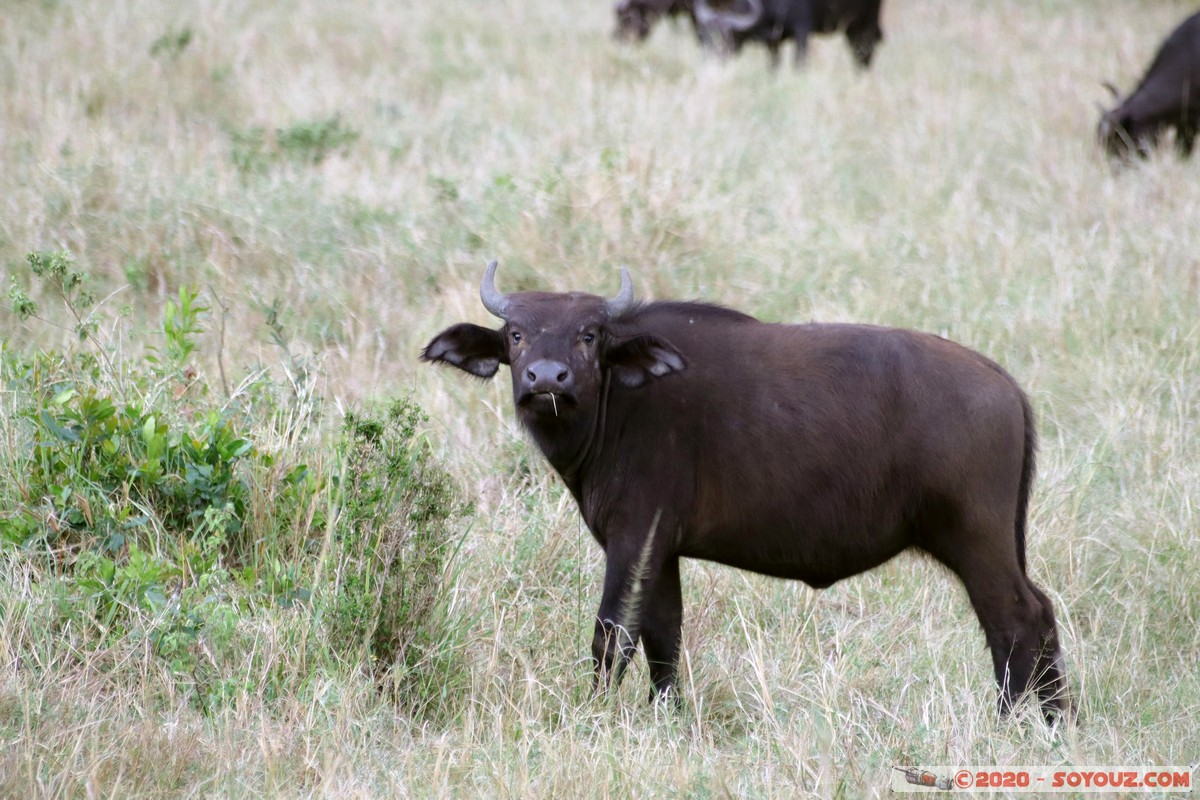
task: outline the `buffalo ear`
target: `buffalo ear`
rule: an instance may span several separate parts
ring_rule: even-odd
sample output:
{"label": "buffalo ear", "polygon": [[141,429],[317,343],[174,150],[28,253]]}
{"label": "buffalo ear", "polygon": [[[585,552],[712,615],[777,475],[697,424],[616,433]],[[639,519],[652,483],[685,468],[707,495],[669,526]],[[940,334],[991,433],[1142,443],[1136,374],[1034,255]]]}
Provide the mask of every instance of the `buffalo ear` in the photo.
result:
{"label": "buffalo ear", "polygon": [[636,388],[656,378],[683,371],[686,367],[685,359],[670,343],[652,335],[645,334],[618,341],[609,346],[604,357],[604,364],[611,369],[620,384],[628,388]]}
{"label": "buffalo ear", "polygon": [[508,364],[508,356],[504,340],[499,331],[467,323],[463,323],[453,326],[440,333],[422,350],[420,357],[422,361],[447,363],[473,375],[483,378],[491,378],[497,371],[501,363]]}

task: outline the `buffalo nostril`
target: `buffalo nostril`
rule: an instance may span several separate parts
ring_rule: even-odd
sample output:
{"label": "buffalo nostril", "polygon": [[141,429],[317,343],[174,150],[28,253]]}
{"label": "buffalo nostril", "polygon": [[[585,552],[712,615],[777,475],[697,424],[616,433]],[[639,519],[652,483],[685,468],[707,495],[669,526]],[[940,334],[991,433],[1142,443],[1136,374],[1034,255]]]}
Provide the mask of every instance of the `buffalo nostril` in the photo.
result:
{"label": "buffalo nostril", "polygon": [[524,372],[526,386],[533,392],[548,392],[555,393],[563,391],[573,378],[569,365],[556,360],[543,359],[527,365]]}

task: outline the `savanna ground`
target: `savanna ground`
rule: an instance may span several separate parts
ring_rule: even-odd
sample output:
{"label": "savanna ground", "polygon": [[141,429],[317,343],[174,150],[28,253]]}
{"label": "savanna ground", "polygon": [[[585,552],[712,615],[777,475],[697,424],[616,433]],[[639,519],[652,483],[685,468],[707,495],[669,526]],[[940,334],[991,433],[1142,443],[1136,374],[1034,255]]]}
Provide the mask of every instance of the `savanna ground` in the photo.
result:
{"label": "savanna ground", "polygon": [[[724,64],[702,55],[685,28],[665,25],[641,48],[612,43],[610,6],[601,1],[183,3],[9,0],[0,14],[0,258],[14,302],[1,309],[0,506],[0,795],[11,797],[189,796],[820,797],[886,794],[891,764],[1196,764],[1200,757],[1200,164],[1166,152],[1132,169],[1112,170],[1092,143],[1103,78],[1131,87],[1165,34],[1192,9],[1185,2],[890,0],[875,68],[856,75],[842,39],[815,40],[807,70],[769,72],[761,49]],[[989,656],[963,592],[940,567],[911,555],[823,592],[698,563],[686,564],[682,711],[647,706],[640,665],[608,703],[591,699],[587,652],[603,561],[566,494],[515,426],[506,375],[486,384],[417,363],[418,349],[447,323],[491,321],[476,299],[483,264],[500,259],[499,287],[615,292],[619,265],[629,265],[639,296],[717,300],[772,321],[850,320],[927,329],[977,348],[1007,366],[1033,397],[1042,442],[1031,516],[1029,571],[1054,600],[1081,725],[1048,730],[1032,710],[997,721]]]}

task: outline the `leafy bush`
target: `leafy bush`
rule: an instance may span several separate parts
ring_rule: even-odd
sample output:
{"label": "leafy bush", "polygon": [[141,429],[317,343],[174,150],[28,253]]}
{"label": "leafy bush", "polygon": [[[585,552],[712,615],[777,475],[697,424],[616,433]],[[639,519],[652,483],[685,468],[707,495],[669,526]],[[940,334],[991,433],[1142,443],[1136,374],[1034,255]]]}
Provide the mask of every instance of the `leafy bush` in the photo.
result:
{"label": "leafy bush", "polygon": [[320,162],[331,152],[345,149],[358,138],[359,134],[343,124],[338,115],[326,119],[299,122],[286,128],[277,129],[276,136],[280,151],[297,160],[315,164]]}
{"label": "leafy bush", "polygon": [[[0,378],[15,401],[13,417],[21,443],[0,467],[8,470],[0,531],[0,546],[25,556],[54,600],[58,632],[75,637],[70,650],[82,660],[105,648],[147,647],[206,710],[245,691],[274,692],[280,680],[305,680],[305,672],[287,676],[236,656],[254,648],[238,628],[258,615],[291,614],[299,631],[323,624],[326,635],[300,639],[327,643],[297,659],[302,668],[363,669],[405,704],[418,708],[444,693],[444,679],[454,674],[456,634],[440,602],[456,521],[466,508],[450,478],[418,435],[423,413],[409,401],[394,401],[381,421],[349,413],[328,457],[322,455],[318,440],[276,452],[262,443],[280,417],[300,416],[291,404],[308,404],[313,398],[275,389],[264,376],[242,386],[254,402],[211,401],[212,390],[193,363],[208,308],[185,286],[163,307],[162,346],[139,361],[122,361],[118,352],[41,353],[27,358],[0,348]],[[87,346],[97,328],[85,273],[77,272],[68,253],[30,254],[31,272],[62,300]],[[41,319],[37,303],[14,283],[9,295],[23,319]],[[270,318],[271,337],[286,351],[286,337],[277,318]],[[296,459],[306,446],[313,458],[309,464]],[[318,416],[305,407],[304,419]]]}
{"label": "leafy bush", "polygon": [[280,161],[311,165],[319,164],[332,153],[339,152],[345,153],[351,144],[359,138],[359,133],[345,124],[337,114],[328,118],[296,122],[289,126],[276,128],[273,137],[262,127],[231,131],[232,148],[231,159],[241,174],[263,173],[272,164]]}
{"label": "leafy bush", "polygon": [[356,414],[346,415],[338,448],[341,467],[338,479],[340,556],[338,590],[331,609],[328,629],[333,646],[354,660],[370,664],[378,680],[388,682],[396,696],[415,704],[427,701],[424,682],[430,673],[445,675],[454,668],[451,662],[455,630],[443,617],[441,579],[457,544],[451,523],[465,510],[448,473],[435,462],[425,441],[418,437],[418,427],[425,419],[422,411],[408,400],[393,401],[382,420]]}
{"label": "leafy bush", "polygon": [[171,59],[178,58],[190,44],[194,37],[194,31],[186,26],[176,30],[169,30],[157,38],[151,43],[148,52],[151,57],[164,56]]}

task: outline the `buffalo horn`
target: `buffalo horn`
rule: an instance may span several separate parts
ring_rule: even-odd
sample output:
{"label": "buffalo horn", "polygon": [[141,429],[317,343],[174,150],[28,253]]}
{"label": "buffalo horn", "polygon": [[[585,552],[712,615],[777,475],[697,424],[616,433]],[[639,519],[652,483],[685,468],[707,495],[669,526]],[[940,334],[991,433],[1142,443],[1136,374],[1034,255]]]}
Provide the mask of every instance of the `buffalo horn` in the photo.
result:
{"label": "buffalo horn", "polygon": [[496,290],[494,278],[497,267],[497,261],[493,260],[488,264],[482,279],[480,291],[480,297],[483,305],[490,313],[499,318],[506,319],[510,303],[509,298],[504,294]]}
{"label": "buffalo horn", "polygon": [[606,304],[609,318],[614,319],[622,315],[632,307],[634,300],[633,286],[627,268],[621,267],[621,286],[616,296],[607,299]]}
{"label": "buffalo horn", "polygon": [[733,31],[744,33],[756,25],[761,18],[764,10],[762,0],[746,0],[750,10],[740,13],[713,9],[706,0],[696,0],[696,15],[701,24],[709,28],[714,22]]}
{"label": "buffalo horn", "polygon": [[714,27],[716,20],[716,13],[708,4],[706,0],[696,0],[694,8],[694,12],[698,25],[705,30]]}

